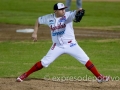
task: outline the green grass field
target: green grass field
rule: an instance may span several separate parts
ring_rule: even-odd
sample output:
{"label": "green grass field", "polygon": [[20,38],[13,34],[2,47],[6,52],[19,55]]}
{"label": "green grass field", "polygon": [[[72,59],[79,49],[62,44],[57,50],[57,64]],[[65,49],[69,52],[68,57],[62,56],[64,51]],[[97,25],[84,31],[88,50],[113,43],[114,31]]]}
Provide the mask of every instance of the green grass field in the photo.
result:
{"label": "green grass field", "polygon": [[[0,77],[16,77],[18,76],[27,70],[34,64],[42,58],[47,52],[52,43],[50,42],[52,41],[40,41],[35,43],[27,41],[26,42],[18,41],[2,41],[4,42],[0,42]],[[14,24],[33,25],[38,17],[42,15],[51,13],[53,12],[52,7],[56,1],[46,0],[0,0],[0,23]],[[94,40],[90,39],[92,40],[83,40],[79,41],[78,40],[79,44],[88,55],[94,64],[102,74],[109,75],[113,77],[117,77],[116,76],[120,77],[120,64],[119,66],[120,62],[119,60],[120,56],[120,40],[114,40],[116,39],[110,40]],[[100,28],[110,27],[114,30],[120,30],[120,11],[119,13],[120,6],[120,2],[89,2],[85,1],[87,2],[83,2],[83,7],[86,11],[86,13],[83,19],[80,23],[76,24],[74,23],[75,28],[76,27],[102,27]],[[42,70],[31,75],[30,77],[35,78],[43,78],[47,75],[51,77],[58,76],[76,76],[76,77],[80,76],[84,77],[85,75],[92,76],[93,76],[85,67],[72,57],[68,55],[63,55],[60,57],[47,68],[42,69]],[[72,5],[72,9],[75,9],[75,2],[73,2]]]}
{"label": "green grass field", "polygon": [[[0,51],[1,49],[0,56],[0,77],[15,77],[19,75],[27,70],[34,64],[42,58],[47,52],[52,43],[49,41],[40,41],[35,43],[31,42],[9,42],[5,41],[7,42],[1,42],[0,45]],[[80,43],[79,44],[85,51],[91,59],[91,60],[102,74],[109,75],[113,77],[118,76],[120,76],[120,67],[119,63],[120,49],[120,40],[94,40],[83,40],[78,42]],[[42,70],[35,73],[30,76],[30,77],[34,78],[43,78],[47,75],[51,76],[49,77],[58,76],[74,76],[78,77],[79,76],[84,77],[85,75],[92,76],[93,76],[84,66],[75,59],[72,57],[68,55],[62,55],[61,57],[57,58],[55,62],[54,62],[47,68],[42,69]]]}
{"label": "green grass field", "polygon": [[[35,22],[38,17],[46,14],[53,13],[53,9],[52,11],[53,5],[58,1],[46,0],[0,0],[0,23],[17,24],[34,25]],[[85,15],[82,21],[78,24],[75,23],[74,25],[77,27],[107,27],[112,26],[111,28],[115,30],[119,30],[120,28],[120,11],[119,13],[120,6],[120,2],[89,2],[85,1],[87,2],[83,2],[83,7],[86,11]],[[72,10],[76,9],[76,4],[77,3],[73,2],[71,7],[71,11]],[[66,2],[62,0],[61,2],[65,3]]]}

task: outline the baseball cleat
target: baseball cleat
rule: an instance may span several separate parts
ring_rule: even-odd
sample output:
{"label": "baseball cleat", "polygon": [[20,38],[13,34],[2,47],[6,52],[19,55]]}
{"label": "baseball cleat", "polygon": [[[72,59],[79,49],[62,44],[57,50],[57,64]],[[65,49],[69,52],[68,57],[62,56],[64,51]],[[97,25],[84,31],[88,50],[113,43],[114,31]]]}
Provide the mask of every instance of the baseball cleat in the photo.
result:
{"label": "baseball cleat", "polygon": [[97,78],[97,81],[98,83],[107,82],[111,79],[110,78],[109,76],[101,76]]}
{"label": "baseball cleat", "polygon": [[16,79],[17,82],[22,82],[26,77],[27,79],[27,74],[25,73],[23,74]]}

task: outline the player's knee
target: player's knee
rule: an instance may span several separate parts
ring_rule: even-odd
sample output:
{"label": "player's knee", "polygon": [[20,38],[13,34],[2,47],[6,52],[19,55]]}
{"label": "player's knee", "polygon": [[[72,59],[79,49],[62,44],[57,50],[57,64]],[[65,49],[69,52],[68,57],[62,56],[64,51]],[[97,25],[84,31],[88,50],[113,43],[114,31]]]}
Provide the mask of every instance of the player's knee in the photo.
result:
{"label": "player's knee", "polygon": [[79,60],[84,66],[89,60],[89,57],[85,57]]}
{"label": "player's knee", "polygon": [[85,65],[89,60],[88,58],[87,60],[85,60],[83,64]]}
{"label": "player's knee", "polygon": [[48,67],[49,65],[49,64],[43,61],[41,61],[41,63],[43,66],[44,67]]}
{"label": "player's knee", "polygon": [[55,59],[49,58],[46,56],[41,60],[41,62],[43,66],[44,67],[48,67],[54,60]]}

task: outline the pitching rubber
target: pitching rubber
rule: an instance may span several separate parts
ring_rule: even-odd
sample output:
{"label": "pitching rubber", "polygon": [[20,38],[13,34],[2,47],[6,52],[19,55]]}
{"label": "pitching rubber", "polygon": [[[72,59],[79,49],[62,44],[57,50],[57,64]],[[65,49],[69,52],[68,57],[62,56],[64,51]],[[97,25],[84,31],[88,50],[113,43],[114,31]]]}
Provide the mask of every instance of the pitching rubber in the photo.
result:
{"label": "pitching rubber", "polygon": [[34,29],[19,29],[15,31],[18,33],[30,33],[34,32]]}

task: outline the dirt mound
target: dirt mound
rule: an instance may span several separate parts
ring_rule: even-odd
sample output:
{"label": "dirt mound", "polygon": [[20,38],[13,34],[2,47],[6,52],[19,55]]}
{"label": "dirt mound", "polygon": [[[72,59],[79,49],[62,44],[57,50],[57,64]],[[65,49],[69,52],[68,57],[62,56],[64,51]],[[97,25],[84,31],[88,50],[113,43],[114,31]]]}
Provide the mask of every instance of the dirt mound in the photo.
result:
{"label": "dirt mound", "polygon": [[[17,33],[16,30],[21,29],[29,29],[34,28],[34,26],[30,26],[18,25],[2,24],[0,24],[0,41],[11,40],[32,40],[31,37],[31,33]],[[83,39],[87,38],[85,39],[89,38],[87,39],[92,38],[102,38],[107,39],[120,38],[120,31],[104,30],[100,30],[86,29],[74,28],[75,30],[76,39]],[[51,39],[50,32],[49,28],[45,26],[41,26],[38,32],[38,40],[44,39],[43,40],[47,39]]]}
{"label": "dirt mound", "polygon": [[119,90],[120,88],[120,81],[112,81],[101,83],[102,84],[95,82],[97,81],[73,81],[75,82],[71,81],[67,81],[61,82],[54,81],[50,81],[39,79],[27,79],[26,81],[20,82],[16,82],[16,80],[15,82],[16,78],[0,78],[0,90]]}

